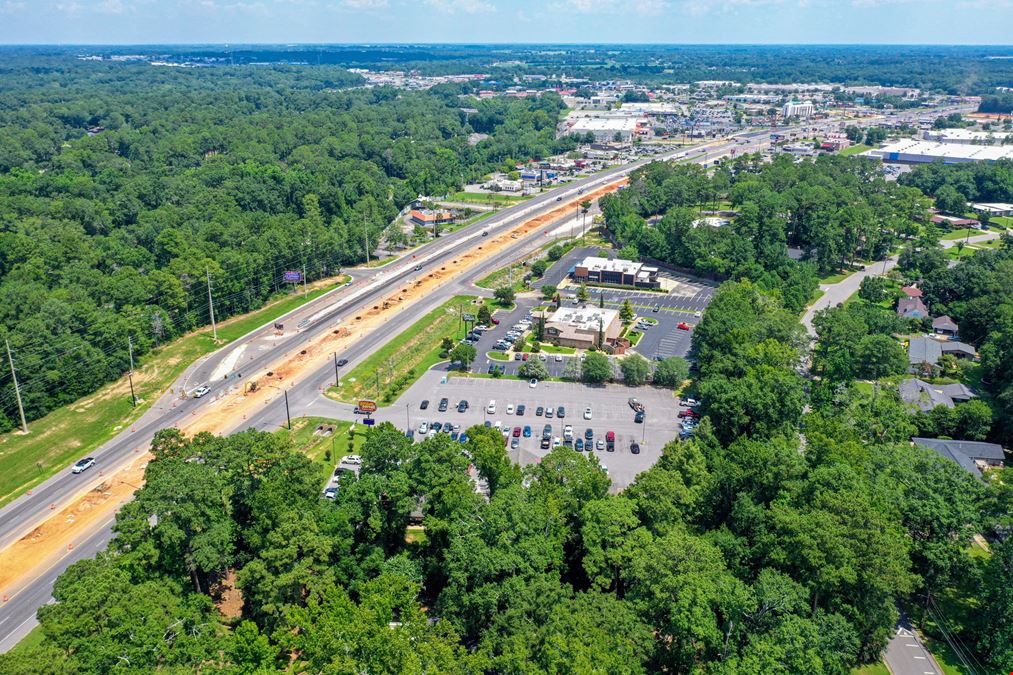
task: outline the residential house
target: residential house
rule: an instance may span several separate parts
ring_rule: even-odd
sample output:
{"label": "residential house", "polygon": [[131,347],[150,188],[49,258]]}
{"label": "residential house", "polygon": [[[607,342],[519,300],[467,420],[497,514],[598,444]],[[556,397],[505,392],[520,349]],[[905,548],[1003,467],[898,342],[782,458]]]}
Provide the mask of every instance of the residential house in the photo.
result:
{"label": "residential house", "polygon": [[927,308],[919,297],[905,297],[898,300],[897,310],[897,314],[905,318],[921,319],[930,316]]}
{"label": "residential house", "polygon": [[912,298],[920,298],[924,296],[922,290],[915,286],[906,286],[901,288],[901,290],[907,297]]}
{"label": "residential house", "polygon": [[909,342],[908,352],[909,360],[909,371],[913,373],[927,372],[931,373],[938,369],[940,358],[945,354],[950,354],[958,358],[976,358],[977,354],[973,346],[959,341],[943,341],[926,337],[913,337]]}
{"label": "residential house", "polygon": [[1003,448],[998,444],[976,441],[933,439],[916,437],[911,439],[916,445],[933,450],[943,457],[953,461],[970,473],[981,479],[985,470],[989,468],[999,468],[1003,466],[1005,458]]}
{"label": "residential house", "polygon": [[954,408],[956,403],[965,402],[977,396],[967,387],[961,383],[938,385],[929,383],[917,378],[910,378],[900,382],[899,389],[900,397],[905,403],[922,411],[928,411],[940,405],[950,408]]}
{"label": "residential house", "polygon": [[944,335],[950,337],[956,337],[958,333],[958,326],[949,316],[946,315],[938,317],[932,321],[932,328],[934,332],[940,335]]}

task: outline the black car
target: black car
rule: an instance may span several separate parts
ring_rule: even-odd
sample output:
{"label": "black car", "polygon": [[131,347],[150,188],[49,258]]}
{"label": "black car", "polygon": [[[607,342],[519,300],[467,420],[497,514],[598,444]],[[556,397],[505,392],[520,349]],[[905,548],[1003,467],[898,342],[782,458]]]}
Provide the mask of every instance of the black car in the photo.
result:
{"label": "black car", "polygon": [[438,410],[439,412],[443,412],[447,411],[449,403],[448,398],[442,398],[439,403]]}
{"label": "black car", "polygon": [[339,359],[336,363],[338,367],[342,367],[346,365],[348,362],[348,360],[343,358]]}
{"label": "black car", "polygon": [[440,431],[441,430],[443,425],[439,422],[438,421],[434,421],[430,426],[431,431],[435,433]]}
{"label": "black car", "polygon": [[420,411],[421,410],[426,410],[429,406],[429,400],[422,400],[419,406]]}
{"label": "black car", "polygon": [[559,419],[563,419],[565,416],[565,407],[563,406],[558,406],[556,411],[556,415]]}
{"label": "black car", "polygon": [[550,439],[552,434],[552,427],[550,424],[546,424],[543,429],[542,435],[543,439]]}
{"label": "black car", "polygon": [[639,454],[640,452],[640,447],[638,443],[634,441],[634,442],[631,443],[630,450],[632,454]]}
{"label": "black car", "polygon": [[639,411],[635,413],[634,420],[635,423],[643,423],[644,419],[644,413],[643,411]]}
{"label": "black car", "polygon": [[516,409],[515,414],[518,416],[523,416],[526,408],[524,404],[519,404]]}
{"label": "black car", "polygon": [[543,437],[540,443],[540,448],[543,449],[549,449],[551,444],[551,439],[546,437]]}
{"label": "black car", "polygon": [[540,406],[539,405],[536,409],[535,414],[537,416],[542,416],[544,412],[544,407]]}
{"label": "black car", "polygon": [[591,428],[587,428],[584,434],[584,438],[589,441],[593,439],[594,436],[593,431]]}
{"label": "black car", "polygon": [[458,412],[461,413],[465,412],[468,409],[469,405],[467,401],[465,400],[461,400],[458,405],[457,408]]}

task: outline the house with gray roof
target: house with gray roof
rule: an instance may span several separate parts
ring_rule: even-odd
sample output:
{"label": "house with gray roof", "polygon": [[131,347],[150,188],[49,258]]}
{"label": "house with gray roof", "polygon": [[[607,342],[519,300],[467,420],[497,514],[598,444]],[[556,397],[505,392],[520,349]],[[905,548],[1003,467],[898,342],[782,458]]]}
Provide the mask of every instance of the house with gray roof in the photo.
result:
{"label": "house with gray roof", "polygon": [[932,329],[937,334],[954,337],[959,333],[958,326],[949,316],[946,315],[935,318],[932,322]]}
{"label": "house with gray roof", "polygon": [[959,341],[949,340],[945,341],[927,337],[912,337],[909,342],[908,352],[909,362],[909,372],[915,373],[926,372],[934,372],[939,366],[939,360],[943,354],[950,354],[959,358],[967,358],[972,359],[976,358],[977,354],[973,346]]}
{"label": "house with gray roof", "polygon": [[897,309],[897,314],[905,318],[919,319],[928,317],[929,313],[927,308],[919,297],[905,297],[898,300]]}
{"label": "house with gray roof", "polygon": [[983,478],[983,471],[989,468],[1002,468],[1005,458],[1003,448],[998,444],[976,441],[933,439],[915,437],[911,439],[916,445],[930,449],[936,452],[941,456],[956,463],[970,473],[979,478]]}
{"label": "house with gray roof", "polygon": [[900,397],[905,403],[922,411],[928,411],[940,405],[952,408],[958,403],[965,402],[977,396],[967,387],[961,383],[938,385],[929,383],[917,378],[910,378],[901,382],[899,386]]}

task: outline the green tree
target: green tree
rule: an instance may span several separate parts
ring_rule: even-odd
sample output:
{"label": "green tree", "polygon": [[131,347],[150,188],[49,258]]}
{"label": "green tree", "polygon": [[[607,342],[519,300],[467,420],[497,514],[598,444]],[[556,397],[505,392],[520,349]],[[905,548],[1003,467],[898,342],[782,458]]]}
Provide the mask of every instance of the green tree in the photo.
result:
{"label": "green tree", "polygon": [[628,324],[632,321],[635,315],[635,312],[629,298],[625,298],[620,308],[619,313],[622,322]]}
{"label": "green tree", "polygon": [[963,216],[967,208],[967,202],[966,197],[958,192],[952,185],[944,185],[935,192],[935,199],[936,207],[942,211],[956,215]]}
{"label": "green tree", "polygon": [[906,372],[908,365],[908,359],[905,351],[898,341],[887,335],[869,335],[862,338],[855,347],[855,359],[857,363],[857,373],[859,377],[876,380],[889,376]]}
{"label": "green tree", "polygon": [[581,284],[577,292],[577,299],[582,302],[586,302],[590,296],[586,284],[582,283]]}
{"label": "green tree", "polygon": [[558,261],[564,254],[564,250],[562,246],[556,244],[548,249],[547,254],[549,260],[554,261]]}
{"label": "green tree", "polygon": [[645,384],[650,376],[651,370],[649,362],[644,358],[638,354],[631,354],[619,360],[619,364],[623,377],[623,382],[629,386],[639,386]]}
{"label": "green tree", "polygon": [[547,301],[551,301],[555,296],[557,292],[557,287],[553,285],[546,284],[541,287],[541,294],[543,299]]}
{"label": "green tree", "polygon": [[466,371],[477,357],[477,351],[474,346],[465,344],[459,344],[450,351],[449,357],[452,362],[457,362],[460,366],[461,370]]}
{"label": "green tree", "polygon": [[581,378],[584,382],[593,383],[601,383],[611,379],[613,375],[613,371],[611,363],[608,357],[604,354],[600,352],[588,352],[581,366]]}
{"label": "green tree", "polygon": [[654,384],[675,388],[679,387],[689,377],[689,364],[684,358],[678,357],[670,357],[656,363],[652,379]]}
{"label": "green tree", "polygon": [[878,276],[870,276],[862,279],[859,289],[859,297],[869,302],[878,303],[885,301],[888,297],[888,291],[890,287],[890,283],[886,278]]}
{"label": "green tree", "polygon": [[492,315],[487,304],[482,304],[479,308],[477,314],[477,319],[480,324],[488,326],[492,325]]}
{"label": "green tree", "polygon": [[548,379],[550,375],[544,362],[537,358],[533,358],[523,363],[518,370],[518,374],[524,378],[532,378],[540,380]]}
{"label": "green tree", "polygon": [[495,289],[494,296],[500,305],[505,306],[509,306],[514,303],[516,296],[514,289],[508,286],[504,286]]}
{"label": "green tree", "polygon": [[981,605],[983,630],[976,632],[979,651],[991,666],[1000,671],[1006,669],[1013,660],[1013,542],[1008,538],[993,545],[991,556],[982,575]]}

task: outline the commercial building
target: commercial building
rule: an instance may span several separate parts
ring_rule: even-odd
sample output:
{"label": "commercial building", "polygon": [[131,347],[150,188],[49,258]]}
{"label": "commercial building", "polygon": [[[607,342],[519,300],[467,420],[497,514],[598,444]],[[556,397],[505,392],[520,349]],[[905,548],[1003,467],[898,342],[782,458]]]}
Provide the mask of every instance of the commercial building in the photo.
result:
{"label": "commercial building", "polygon": [[812,116],[815,112],[815,107],[812,102],[806,102],[802,103],[793,101],[785,104],[782,109],[782,116],[785,118],[799,117],[804,118]]}
{"label": "commercial building", "polygon": [[1013,216],[1013,204],[1003,203],[972,203],[971,209],[980,214],[987,214],[990,216]]}
{"label": "commercial building", "polygon": [[924,130],[923,135],[925,140],[943,143],[956,143],[990,145],[1004,143],[1013,137],[1013,133],[1007,132],[989,132],[963,128],[952,128],[954,129]]}
{"label": "commercial building", "polygon": [[593,346],[599,347],[614,343],[621,333],[622,323],[617,310],[594,307],[574,308],[562,307],[546,317],[545,334],[547,340],[562,346],[584,349],[588,349]]}
{"label": "commercial building", "polygon": [[585,117],[577,118],[566,130],[566,134],[593,134],[596,143],[605,143],[617,140],[626,143],[630,142],[634,135],[638,133],[644,120],[639,117]]}
{"label": "commercial building", "polygon": [[589,256],[574,266],[572,277],[576,282],[607,284],[643,288],[659,288],[658,268],[647,266],[639,262],[620,259],[611,259]]}
{"label": "commercial building", "polygon": [[424,227],[428,227],[449,225],[455,223],[455,214],[451,211],[444,209],[413,209],[410,213],[410,219],[413,224],[420,225]]}
{"label": "commercial building", "polygon": [[939,161],[949,164],[985,161],[998,161],[1004,159],[1013,159],[1013,146],[976,145],[963,143],[943,143],[906,139],[888,144],[881,148],[866,151],[863,155],[880,159],[885,162],[918,164]]}

